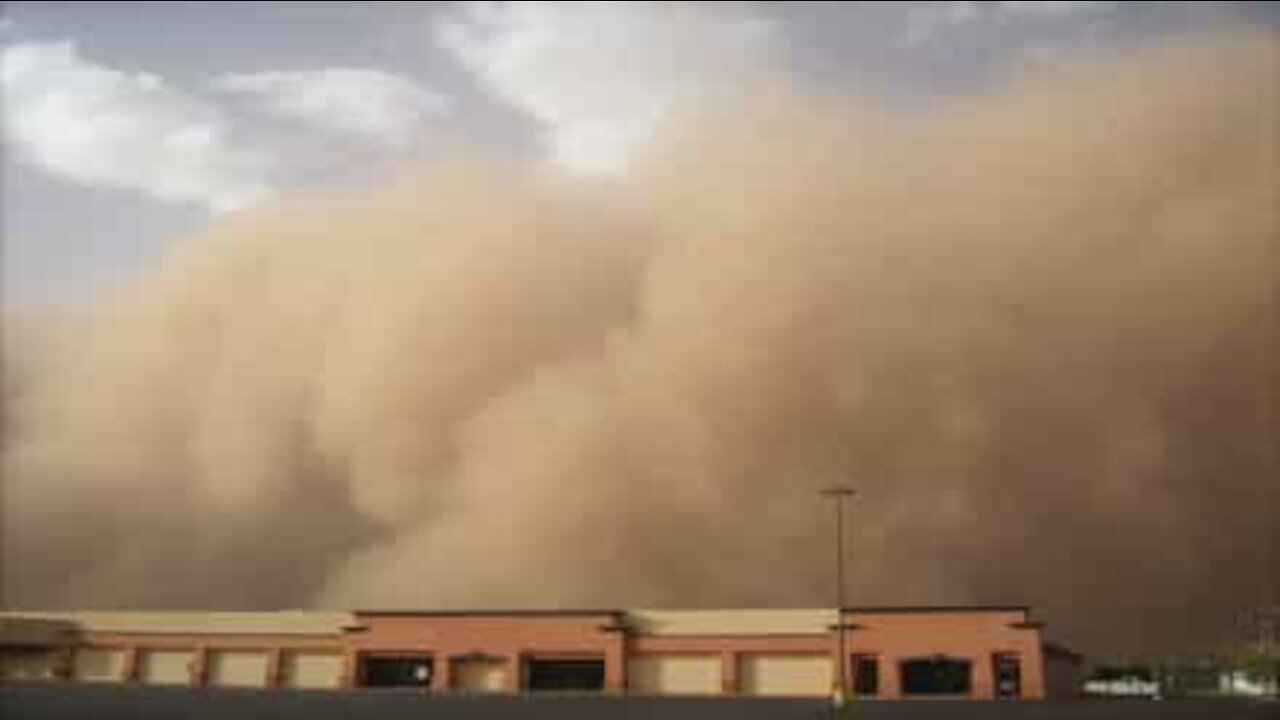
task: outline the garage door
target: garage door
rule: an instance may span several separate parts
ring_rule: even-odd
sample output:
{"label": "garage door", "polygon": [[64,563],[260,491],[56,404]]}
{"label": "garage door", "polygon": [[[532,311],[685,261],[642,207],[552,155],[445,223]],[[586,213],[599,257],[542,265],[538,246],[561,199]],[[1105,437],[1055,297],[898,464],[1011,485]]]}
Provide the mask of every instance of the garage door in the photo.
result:
{"label": "garage door", "polygon": [[504,691],[506,683],[505,663],[501,660],[493,659],[467,659],[454,662],[454,688],[465,691],[491,693]]}
{"label": "garage door", "polygon": [[657,694],[714,695],[722,692],[720,656],[678,655],[635,656],[628,661],[628,688],[630,692],[642,694]]}
{"label": "garage door", "polygon": [[298,688],[334,688],[340,684],[342,669],[342,656],[334,653],[285,652],[281,659],[281,685],[285,687]]}
{"label": "garage door", "polygon": [[740,658],[740,679],[742,692],[746,694],[788,696],[822,696],[830,693],[832,685],[831,658],[825,655],[747,655]]}
{"label": "garage door", "polygon": [[52,665],[52,655],[47,650],[32,648],[7,648],[0,651],[0,678],[10,680],[44,679],[51,677]]}
{"label": "garage door", "polygon": [[189,665],[192,655],[190,651],[141,651],[139,655],[139,672],[138,676],[141,682],[149,684],[190,684],[190,674]]}
{"label": "garage door", "polygon": [[266,685],[268,657],[265,652],[227,651],[211,651],[209,655],[209,683],[216,686],[261,687]]}
{"label": "garage door", "polygon": [[525,660],[523,688],[532,691],[598,691],[604,688],[606,671],[604,658],[543,658],[533,657]]}
{"label": "garage door", "polygon": [[109,649],[82,648],[75,650],[73,657],[73,676],[75,680],[90,682],[117,682],[122,681],[125,654],[123,650]]}

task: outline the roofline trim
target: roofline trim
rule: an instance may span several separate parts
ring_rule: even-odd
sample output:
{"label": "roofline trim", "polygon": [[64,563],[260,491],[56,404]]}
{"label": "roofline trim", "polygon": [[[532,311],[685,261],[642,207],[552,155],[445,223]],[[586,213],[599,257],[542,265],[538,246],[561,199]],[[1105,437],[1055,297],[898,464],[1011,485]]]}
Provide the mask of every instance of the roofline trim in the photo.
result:
{"label": "roofline trim", "polygon": [[1024,605],[938,605],[934,606],[923,605],[919,606],[847,606],[840,608],[843,613],[918,613],[941,612],[1021,612],[1025,614],[1030,612],[1030,606]]}
{"label": "roofline trim", "polygon": [[1042,643],[1042,650],[1047,654],[1063,656],[1075,660],[1083,660],[1084,656],[1080,653],[1071,650],[1064,645],[1047,640]]}
{"label": "roofline trim", "polygon": [[351,611],[357,618],[364,617],[516,617],[615,617],[625,614],[625,610],[609,609],[516,609],[508,610],[485,609],[481,610],[357,610]]}
{"label": "roofline trim", "polygon": [[[586,609],[497,609],[405,610],[387,609],[350,611],[353,615],[371,617],[404,616],[449,617],[472,616],[616,616],[627,615],[637,611],[663,611],[667,608],[590,608]],[[1020,612],[1029,615],[1030,605],[919,605],[915,606],[844,606],[838,610],[845,613],[871,613],[882,614],[905,613],[968,612]],[[823,610],[827,608],[741,608],[741,610],[788,611],[792,610],[801,611]],[[709,608],[706,612],[731,612],[740,608]],[[699,612],[699,608],[672,608],[672,612]]]}
{"label": "roofline trim", "polygon": [[[245,615],[331,615],[344,614],[383,615],[506,615],[510,614],[555,615],[600,615],[626,613],[638,611],[708,612],[755,611],[822,611],[834,609],[827,607],[751,607],[737,607],[689,608],[685,607],[579,608],[538,608],[430,609],[366,609],[338,610],[318,609],[314,610],[280,609],[251,611],[223,610],[206,611],[198,610],[142,610],[89,608],[58,611],[10,609],[0,609],[0,619],[51,619],[45,616],[58,615],[54,620],[69,620],[76,616],[89,613],[102,614],[124,614],[224,615],[228,616]],[[1030,611],[1030,605],[868,605],[864,606],[845,606],[840,609],[846,612],[918,612],[941,611]]]}

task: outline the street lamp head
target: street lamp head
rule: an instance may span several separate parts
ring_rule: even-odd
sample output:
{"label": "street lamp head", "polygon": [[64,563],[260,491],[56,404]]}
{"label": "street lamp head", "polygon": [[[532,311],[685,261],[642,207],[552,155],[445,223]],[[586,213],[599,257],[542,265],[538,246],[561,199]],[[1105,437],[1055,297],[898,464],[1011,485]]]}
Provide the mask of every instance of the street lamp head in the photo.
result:
{"label": "street lamp head", "polygon": [[841,486],[836,486],[834,487],[826,488],[821,491],[821,495],[832,497],[852,497],[857,495],[858,491],[852,488]]}

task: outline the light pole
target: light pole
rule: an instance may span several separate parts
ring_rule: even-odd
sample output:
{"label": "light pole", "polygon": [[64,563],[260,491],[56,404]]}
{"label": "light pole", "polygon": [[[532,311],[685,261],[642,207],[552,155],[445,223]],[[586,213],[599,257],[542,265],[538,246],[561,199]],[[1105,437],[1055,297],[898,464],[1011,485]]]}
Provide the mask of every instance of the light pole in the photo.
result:
{"label": "light pole", "polygon": [[848,676],[845,643],[845,631],[843,619],[844,598],[843,561],[844,551],[843,530],[844,502],[857,494],[856,490],[843,486],[836,486],[822,490],[823,497],[834,498],[836,513],[836,590],[838,649],[839,655],[839,676],[836,693],[835,703],[839,706],[843,704],[848,694],[846,685]]}

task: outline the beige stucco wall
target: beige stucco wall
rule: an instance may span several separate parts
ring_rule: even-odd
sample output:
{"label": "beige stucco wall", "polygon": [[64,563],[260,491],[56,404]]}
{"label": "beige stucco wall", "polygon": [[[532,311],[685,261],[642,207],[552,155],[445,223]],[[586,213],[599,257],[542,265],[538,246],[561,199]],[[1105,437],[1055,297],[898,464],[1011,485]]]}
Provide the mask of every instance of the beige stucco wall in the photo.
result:
{"label": "beige stucco wall", "polygon": [[710,695],[720,694],[722,677],[721,658],[717,655],[645,655],[628,659],[628,692],[640,694]]}
{"label": "beige stucco wall", "polygon": [[1017,653],[1021,664],[1022,697],[1033,700],[1045,697],[1040,631],[1034,626],[1021,627],[1027,616],[1023,610],[973,611],[972,610],[919,612],[851,612],[848,617],[858,627],[848,635],[846,646],[851,654],[876,655],[880,661],[880,698],[893,699],[902,696],[901,663],[914,658],[944,655],[968,660],[971,668],[971,699],[987,699],[994,698],[993,653]]}
{"label": "beige stucco wall", "polygon": [[[624,638],[622,633],[608,630],[617,624],[618,616],[612,611],[552,612],[517,612],[507,613],[496,612],[464,613],[408,613],[404,614],[358,613],[357,617],[364,629],[344,637],[344,645],[357,652],[428,652],[438,659],[432,682],[433,690],[441,692],[457,688],[452,659],[460,660],[478,652],[491,657],[503,658],[513,667],[518,667],[518,658],[544,654],[604,656],[606,663],[606,689],[621,690],[623,686]],[[519,671],[505,672],[504,691],[519,692]]]}
{"label": "beige stucco wall", "polygon": [[[0,648],[72,648],[75,679],[123,681],[125,675],[145,682],[280,685],[288,687],[328,687],[354,683],[361,653],[416,652],[435,657],[434,690],[517,691],[519,658],[542,654],[605,656],[607,689],[640,693],[687,694],[732,693],[823,696],[830,693],[835,662],[835,609],[661,610],[482,613],[362,613],[293,611],[262,613],[144,612],[0,613]],[[992,697],[994,686],[991,660],[994,653],[1017,653],[1021,659],[1024,698],[1043,697],[1049,681],[1054,695],[1070,685],[1067,668],[1046,668],[1041,652],[1041,633],[1021,609],[878,610],[874,608],[847,612],[846,651],[879,657],[882,698],[899,696],[902,660],[941,653],[967,658],[973,665],[973,698]],[[278,677],[269,659],[279,653]]]}

